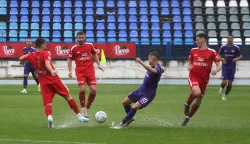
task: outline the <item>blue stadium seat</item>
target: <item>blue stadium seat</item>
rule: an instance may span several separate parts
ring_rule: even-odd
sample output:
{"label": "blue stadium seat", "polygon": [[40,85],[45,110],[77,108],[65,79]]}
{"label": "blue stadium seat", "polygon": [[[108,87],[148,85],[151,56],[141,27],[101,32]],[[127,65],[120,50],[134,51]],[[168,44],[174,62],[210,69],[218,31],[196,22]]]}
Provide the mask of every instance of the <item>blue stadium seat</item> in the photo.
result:
{"label": "blue stadium seat", "polygon": [[142,8],[147,7],[148,7],[147,1],[145,0],[140,0],[139,7],[144,7]]}
{"label": "blue stadium seat", "polygon": [[41,31],[41,37],[48,38],[50,37],[50,32],[46,30],[42,30],[44,31]]}
{"label": "blue stadium seat", "polygon": [[7,7],[7,1],[5,0],[1,0],[0,3],[0,7]]}
{"label": "blue stadium seat", "polygon": [[6,37],[7,35],[6,30],[0,30],[0,36],[1,34],[0,40],[1,42],[5,42],[6,41]]}
{"label": "blue stadium seat", "polygon": [[19,37],[23,38],[27,38],[28,36],[28,32],[26,30],[23,30],[19,31]]}
{"label": "blue stadium seat", "polygon": [[158,30],[153,30],[152,33],[152,37],[159,38],[160,36],[160,34]]}
{"label": "blue stadium seat", "polygon": [[32,30],[30,35],[32,38],[36,38],[40,36],[39,33],[40,32],[36,30]]}
{"label": "blue stadium seat", "polygon": [[65,1],[64,2],[64,7],[71,8],[72,6],[72,5],[71,1],[67,0]]}
{"label": "blue stadium seat", "polygon": [[123,15],[119,15],[118,18],[118,22],[126,22],[126,17]]}
{"label": "blue stadium seat", "polygon": [[42,22],[50,22],[50,16],[46,15],[44,15],[42,19]]}
{"label": "blue stadium seat", "polygon": [[140,8],[140,12],[139,10],[140,15],[147,15],[148,13],[148,12],[147,8]]}
{"label": "blue stadium seat", "polygon": [[32,15],[32,17],[31,21],[34,22],[40,22],[39,16],[37,15]]}
{"label": "blue stadium seat", "polygon": [[175,15],[180,15],[180,9],[178,8],[173,8],[172,10],[172,14]]}
{"label": "blue stadium seat", "polygon": [[96,7],[102,7],[103,9],[104,5],[104,2],[101,0],[97,0],[96,5]]}
{"label": "blue stadium seat", "polygon": [[0,15],[6,15],[7,13],[7,12],[6,8],[0,8]]}
{"label": "blue stadium seat", "polygon": [[169,38],[167,37],[171,38],[172,36],[171,37],[171,32],[168,30],[164,30],[163,33],[163,37],[165,38]]}
{"label": "blue stadium seat", "polygon": [[194,45],[194,39],[192,38],[185,38],[185,45]]}
{"label": "blue stadium seat", "polygon": [[132,15],[136,15],[137,13],[137,12],[136,8],[129,8],[129,14]]}
{"label": "blue stadium seat", "polygon": [[172,44],[172,39],[170,38],[163,38],[162,44],[163,43],[164,45],[168,44]]}
{"label": "blue stadium seat", "polygon": [[39,8],[40,6],[40,5],[39,1],[35,0],[33,0],[31,6],[33,8]]}
{"label": "blue stadium seat", "polygon": [[86,23],[90,22],[94,22],[94,19],[92,15],[87,15],[85,19],[85,22],[88,22]]}
{"label": "blue stadium seat", "polygon": [[71,8],[64,8],[64,10],[63,14],[66,15],[71,15],[72,13]]}
{"label": "blue stadium seat", "polygon": [[92,8],[93,6],[93,1],[86,1],[85,6],[85,7],[90,8],[88,7]]}
{"label": "blue stadium seat", "polygon": [[5,22],[0,22],[0,29],[7,29],[7,27]]}
{"label": "blue stadium seat", "polygon": [[191,15],[191,9],[189,8],[184,8],[183,10],[183,14],[186,15]]}
{"label": "blue stadium seat", "polygon": [[190,1],[188,0],[184,0],[182,3],[182,7],[190,7]]}
{"label": "blue stadium seat", "polygon": [[27,23],[21,23],[20,25],[20,29],[23,30],[29,30],[29,24]]}
{"label": "blue stadium seat", "polygon": [[137,38],[130,38],[130,42],[134,42],[135,43],[138,45],[139,43],[139,39]]}
{"label": "blue stadium seat", "polygon": [[117,5],[119,7],[124,7],[125,9],[125,1],[123,0],[118,0]]}
{"label": "blue stadium seat", "polygon": [[86,33],[86,37],[91,38],[95,37],[94,36],[94,35],[93,31],[87,31]]}
{"label": "blue stadium seat", "polygon": [[144,37],[143,38],[147,37],[148,38],[149,37],[149,33],[148,30],[142,30],[141,33],[140,37]]}
{"label": "blue stadium seat", "polygon": [[61,6],[61,1],[57,0],[55,0],[53,4],[53,7],[56,8],[60,8]]}
{"label": "blue stadium seat", "polygon": [[[18,41],[17,37],[10,37],[9,40],[9,42],[18,42]],[[1,41],[1,37],[0,39]]]}
{"label": "blue stadium seat", "polygon": [[192,37],[193,39],[193,33],[190,29],[190,31],[185,31],[185,37],[188,38]]}
{"label": "blue stadium seat", "polygon": [[174,38],[181,38],[182,36],[182,32],[180,30],[176,30],[175,32],[174,30]]}
{"label": "blue stadium seat", "polygon": [[159,23],[152,23],[151,28],[151,30],[160,30],[160,28]]}
{"label": "blue stadium seat", "polygon": [[137,30],[138,28],[137,23],[130,23],[129,25],[129,29],[132,30]]}
{"label": "blue stadium seat", "polygon": [[42,9],[42,15],[49,15],[50,13],[50,9],[47,7],[46,7]]}
{"label": "blue stadium seat", "polygon": [[116,30],[116,28],[115,23],[108,23],[107,29],[110,30]]}
{"label": "blue stadium seat", "polygon": [[108,32],[108,36],[109,38],[113,38],[116,37],[116,32],[113,30],[109,31]]}
{"label": "blue stadium seat", "polygon": [[181,30],[182,28],[182,27],[181,23],[174,23],[174,25],[173,29],[176,30]]}
{"label": "blue stadium seat", "polygon": [[72,31],[71,30],[67,30],[65,31],[64,32],[64,37],[68,38],[72,38]]}
{"label": "blue stadium seat", "polygon": [[124,30],[120,30],[118,35],[120,39],[121,38],[126,38],[127,36],[127,32]]}
{"label": "blue stadium seat", "polygon": [[179,5],[178,0],[172,0],[171,5],[171,7],[179,7]]}
{"label": "blue stadium seat", "polygon": [[108,15],[107,22],[116,22],[115,19],[116,18],[112,15]]}
{"label": "blue stadium seat", "polygon": [[28,9],[26,8],[21,8],[20,13],[22,15],[28,15]]}
{"label": "blue stadium seat", "polygon": [[74,22],[83,22],[82,16],[80,15],[76,15],[78,16],[75,16]]}
{"label": "blue stadium seat", "polygon": [[61,15],[61,11],[60,8],[54,8],[53,10],[53,14],[56,15]]}
{"label": "blue stadium seat", "polygon": [[162,25],[162,29],[165,30],[170,30],[171,28],[170,24],[169,23],[165,23]]}
{"label": "blue stadium seat", "polygon": [[99,38],[101,37],[102,38],[106,37],[105,36],[105,35],[104,31],[100,30],[99,29],[96,33],[96,37]]}
{"label": "blue stadium seat", "polygon": [[52,37],[56,38],[60,38],[61,36],[61,35],[60,31],[53,31]]}
{"label": "blue stadium seat", "polygon": [[169,15],[170,13],[168,8],[166,7],[167,8],[162,8],[161,13],[161,15]]}
{"label": "blue stadium seat", "polygon": [[180,15],[175,15],[173,18],[173,22],[181,22],[182,21]]}
{"label": "blue stadium seat", "polygon": [[17,38],[18,35],[16,30],[10,30],[9,33],[9,37],[13,38]]}
{"label": "blue stadium seat", "polygon": [[104,23],[97,23],[96,29],[99,30],[104,30],[105,28]]}
{"label": "blue stadium seat", "polygon": [[135,0],[130,0],[128,5],[130,6],[128,7],[137,7],[137,4]]}
{"label": "blue stadium seat", "polygon": [[49,23],[43,23],[42,26],[42,30],[50,30],[50,26]]}
{"label": "blue stadium seat", "polygon": [[119,23],[118,25],[118,29],[121,30],[126,30],[127,28],[126,23]]}
{"label": "blue stadium seat", "polygon": [[40,14],[39,9],[40,8],[32,8],[32,10],[31,14],[34,15],[39,15]]}
{"label": "blue stadium seat", "polygon": [[108,37],[107,42],[117,42],[116,38],[109,38]]}
{"label": "blue stadium seat", "polygon": [[106,39],[104,38],[98,38],[95,40],[99,43],[105,43],[106,41]]}
{"label": "blue stadium seat", "polygon": [[184,22],[192,22],[191,16],[189,15],[185,15],[183,19]]}
{"label": "blue stadium seat", "polygon": [[77,8],[82,8],[83,6],[82,1],[80,0],[76,0],[75,3],[74,7]]}
{"label": "blue stadium seat", "polygon": [[21,4],[21,8],[25,8],[29,7],[29,2],[25,0],[26,1],[22,1]]}
{"label": "blue stadium seat", "polygon": [[141,23],[140,28],[142,30],[149,30],[149,28],[148,23]]}
{"label": "blue stadium seat", "polygon": [[77,8],[79,7],[75,8],[74,14],[77,15],[82,15],[83,14],[82,9],[83,8]]}
{"label": "blue stadium seat", "polygon": [[90,42],[91,43],[95,42],[95,39],[93,38],[86,38],[86,42]]}
{"label": "blue stadium seat", "polygon": [[96,14],[99,15],[103,15],[104,13],[104,9],[102,8],[97,8],[96,10]]}
{"label": "blue stadium seat", "polygon": [[[141,15],[140,18],[140,22],[148,22],[148,16],[146,15]],[[136,22],[135,20],[134,22]],[[132,22],[132,21],[131,20],[131,22]]]}
{"label": "blue stadium seat", "polygon": [[[18,24],[15,22],[10,22],[9,27],[9,29],[12,29],[17,30],[18,28]],[[2,26],[2,22],[0,22],[0,29],[6,29],[6,23],[5,26]]]}
{"label": "blue stadium seat", "polygon": [[26,42],[27,38],[19,38],[19,42]]}
{"label": "blue stadium seat", "polygon": [[168,0],[162,0],[160,5],[162,8],[169,7],[169,3]]}
{"label": "blue stadium seat", "polygon": [[18,13],[18,12],[17,8],[10,8],[10,15],[17,15]]}
{"label": "blue stadium seat", "polygon": [[144,38],[146,37],[140,39],[142,40],[140,41],[141,45],[149,45],[150,43],[149,38]]}
{"label": "blue stadium seat", "polygon": [[153,45],[161,45],[161,42],[160,38],[152,38],[151,42],[152,44]]}
{"label": "blue stadium seat", "polygon": [[111,8],[115,7],[115,4],[113,0],[108,0],[106,5],[107,7],[111,7]]}
{"label": "blue stadium seat", "polygon": [[119,37],[118,42],[127,42],[128,41],[126,37]]}
{"label": "blue stadium seat", "polygon": [[53,36],[52,42],[61,42],[60,38],[54,38]]}
{"label": "blue stadium seat", "polygon": [[64,22],[72,22],[72,18],[71,15],[66,15],[64,18]]}
{"label": "blue stadium seat", "polygon": [[152,15],[151,20],[151,22],[159,22],[159,18],[158,15]]}
{"label": "blue stadium seat", "polygon": [[64,30],[72,30],[73,28],[72,23],[64,23]]}
{"label": "blue stadium seat", "polygon": [[93,30],[94,28],[93,23],[86,23],[86,25],[85,29],[88,30]]}
{"label": "blue stadium seat", "polygon": [[50,6],[50,1],[46,1],[48,0],[44,1],[43,0],[42,7],[45,8],[49,8]]}
{"label": "blue stadium seat", "polygon": [[29,29],[34,30],[39,30],[39,23],[31,23],[31,28]]}
{"label": "blue stadium seat", "polygon": [[159,13],[158,12],[158,8],[151,8],[150,10],[150,14],[153,15],[158,15]]}
{"label": "blue stadium seat", "polygon": [[63,41],[67,43],[68,42],[73,42],[73,39],[71,38],[64,38],[64,40]]}
{"label": "blue stadium seat", "polygon": [[10,1],[10,7],[16,7],[14,8],[18,7],[18,4],[16,0],[14,1]]}
{"label": "blue stadium seat", "polygon": [[118,8],[118,15],[124,15],[128,12],[127,11],[125,8],[121,7],[122,8]]}
{"label": "blue stadium seat", "polygon": [[131,31],[130,32],[130,37],[134,38],[138,38],[138,32],[134,30],[133,30]]}
{"label": "blue stadium seat", "polygon": [[74,29],[77,30],[83,30],[83,24],[81,23],[75,23],[75,25]]}
{"label": "blue stadium seat", "polygon": [[[85,14],[89,15],[93,15],[94,14],[93,9],[94,8],[86,8]],[[87,2],[88,2],[88,1],[87,0]]]}
{"label": "blue stadium seat", "polygon": [[184,28],[186,30],[192,30],[193,28],[192,23],[185,23]]}
{"label": "blue stadium seat", "polygon": [[56,14],[53,18],[53,22],[56,23],[61,22],[61,16],[57,15]]}
{"label": "blue stadium seat", "polygon": [[129,18],[129,22],[137,22],[137,20],[136,15],[130,15]]}
{"label": "blue stadium seat", "polygon": [[61,30],[61,23],[53,23],[52,29],[55,30]]}
{"label": "blue stadium seat", "polygon": [[154,7],[158,7],[158,3],[157,0],[151,0],[150,2],[150,6],[151,8]]}
{"label": "blue stadium seat", "polygon": [[174,38],[174,45],[182,45],[183,43],[182,38]]}

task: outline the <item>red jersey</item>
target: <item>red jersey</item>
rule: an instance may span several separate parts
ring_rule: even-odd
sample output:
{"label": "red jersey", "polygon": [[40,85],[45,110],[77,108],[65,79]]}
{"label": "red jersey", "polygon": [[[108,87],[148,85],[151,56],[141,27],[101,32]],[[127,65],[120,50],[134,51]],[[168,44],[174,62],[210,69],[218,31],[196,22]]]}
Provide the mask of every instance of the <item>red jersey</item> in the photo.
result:
{"label": "red jersey", "polygon": [[36,71],[36,72],[38,76],[39,83],[44,84],[51,84],[56,82],[61,79],[58,77],[60,76],[52,76],[50,72],[47,69],[45,65],[45,61],[50,61],[52,67],[54,70],[54,67],[51,61],[51,55],[49,51],[39,51],[41,52],[36,52],[30,53],[26,55],[25,54],[25,59],[30,62]]}
{"label": "red jersey", "polygon": [[204,50],[200,50],[199,48],[192,48],[190,52],[189,58],[188,60],[192,62],[192,69],[190,70],[189,77],[193,77],[200,78],[206,82],[207,83],[208,83],[210,74],[211,72],[213,62],[220,62],[220,60],[218,59],[216,51],[212,49],[208,48]]}
{"label": "red jersey", "polygon": [[92,59],[94,54],[96,54],[95,48],[94,47],[92,43],[89,43],[85,42],[82,46],[78,45],[73,46],[70,50],[69,54],[69,58],[75,61],[76,67],[76,74],[81,73],[89,74],[90,73],[94,73],[94,65]]}

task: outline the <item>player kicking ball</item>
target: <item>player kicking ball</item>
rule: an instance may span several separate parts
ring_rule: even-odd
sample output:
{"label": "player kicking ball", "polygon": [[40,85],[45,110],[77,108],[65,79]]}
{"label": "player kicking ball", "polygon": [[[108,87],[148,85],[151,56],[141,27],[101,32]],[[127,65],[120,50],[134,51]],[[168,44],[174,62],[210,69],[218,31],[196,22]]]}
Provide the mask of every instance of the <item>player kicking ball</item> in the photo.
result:
{"label": "player kicking ball", "polygon": [[52,110],[52,103],[55,93],[56,93],[62,96],[68,103],[70,107],[75,113],[80,122],[88,122],[89,120],[81,115],[78,107],[75,101],[71,96],[67,88],[58,75],[58,74],[53,65],[51,59],[51,55],[49,51],[44,51],[46,48],[46,43],[44,39],[40,38],[39,37],[36,41],[36,43],[37,51],[20,57],[19,60],[23,62],[24,61],[29,61],[36,71],[38,75],[38,79],[40,83],[42,96],[44,107],[45,112],[48,119],[48,125],[49,129],[54,127],[53,123]]}
{"label": "player kicking ball", "polygon": [[[144,64],[143,62],[140,58],[136,58],[136,62],[137,62],[143,66],[147,71],[142,85],[136,90],[132,92],[124,99],[122,103],[127,114],[120,124],[116,126],[111,127],[109,128],[117,129],[121,129],[127,126],[136,119],[134,117],[138,109],[140,109],[144,108],[150,104],[154,98],[156,94],[157,87],[160,80],[161,76],[164,71],[161,67],[161,66],[158,62],[160,58],[160,54],[157,52],[151,52],[148,57],[148,59],[149,65]],[[135,103],[132,108],[131,107],[131,103]]]}
{"label": "player kicking ball", "polygon": [[[182,126],[186,126],[192,116],[193,116],[200,106],[200,105],[205,93],[207,84],[208,84],[210,75],[214,76],[221,70],[220,59],[219,59],[215,50],[208,48],[207,44],[206,43],[207,39],[207,35],[202,33],[196,36],[196,40],[197,48],[192,48],[189,56],[187,68],[190,71],[188,80],[191,91],[192,91],[184,105],[184,113],[186,116],[183,121],[181,125]],[[213,62],[215,62],[216,66],[216,68],[211,72]],[[195,100],[194,104],[192,105],[191,110],[190,109],[189,111],[191,103]]]}

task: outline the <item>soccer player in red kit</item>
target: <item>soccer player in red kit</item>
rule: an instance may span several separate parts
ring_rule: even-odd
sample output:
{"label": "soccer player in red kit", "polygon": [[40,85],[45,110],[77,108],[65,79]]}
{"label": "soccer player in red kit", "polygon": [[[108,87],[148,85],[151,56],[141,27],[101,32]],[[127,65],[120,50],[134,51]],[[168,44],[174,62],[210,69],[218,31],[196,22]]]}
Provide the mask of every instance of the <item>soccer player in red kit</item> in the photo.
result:
{"label": "soccer player in red kit", "polygon": [[[220,59],[219,59],[215,50],[208,48],[207,44],[206,43],[207,39],[207,35],[203,33],[196,35],[196,43],[198,47],[196,48],[192,48],[189,56],[187,68],[190,71],[188,80],[189,84],[190,87],[192,91],[184,105],[184,112],[186,116],[183,121],[181,125],[182,126],[186,126],[189,120],[195,113],[199,107],[200,105],[206,90],[206,87],[209,81],[210,74],[210,72],[212,76],[214,76],[221,70]],[[216,66],[216,68],[211,72],[213,62],[215,62]],[[194,99],[195,100],[194,104],[192,106],[190,111],[189,112],[189,108]]]}
{"label": "soccer player in red kit", "polygon": [[[100,65],[99,58],[95,49],[92,43],[89,43],[85,42],[85,33],[81,31],[77,33],[77,36],[78,44],[74,46],[70,49],[68,61],[68,69],[69,73],[68,75],[71,79],[72,77],[72,60],[74,60],[76,65],[76,67],[75,71],[78,83],[79,91],[79,98],[82,112],[84,116],[88,118],[89,116],[89,110],[96,96],[97,87],[97,83],[95,75],[94,65],[92,59],[93,57],[97,64],[99,69],[103,71],[103,70]],[[85,106],[85,97],[86,85],[87,83],[90,88],[90,94],[89,94],[87,103]]]}
{"label": "soccer player in red kit", "polygon": [[38,79],[40,83],[42,97],[45,111],[46,115],[48,119],[48,124],[49,128],[53,128],[54,127],[53,123],[52,110],[52,103],[55,93],[56,93],[62,96],[68,103],[70,107],[76,114],[80,122],[87,122],[88,120],[87,118],[83,117],[80,113],[80,111],[75,101],[71,96],[68,90],[68,89],[63,83],[58,75],[58,74],[53,65],[51,59],[51,55],[49,51],[44,51],[46,48],[46,43],[44,39],[40,38],[39,37],[36,41],[36,43],[37,51],[24,55],[19,58],[20,61],[29,61],[36,71],[38,75]]}

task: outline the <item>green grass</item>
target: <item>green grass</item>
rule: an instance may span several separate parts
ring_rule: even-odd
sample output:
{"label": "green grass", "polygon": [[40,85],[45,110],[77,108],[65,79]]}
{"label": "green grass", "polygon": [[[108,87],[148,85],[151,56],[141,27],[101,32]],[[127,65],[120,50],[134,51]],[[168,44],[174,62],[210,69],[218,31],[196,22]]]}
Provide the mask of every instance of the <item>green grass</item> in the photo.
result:
{"label": "green grass", "polygon": [[[146,109],[139,110],[136,115],[137,120],[129,128],[118,130],[114,130],[109,128],[112,122],[119,123],[125,115],[121,102],[127,94],[138,87],[140,85],[98,85],[99,91],[91,110],[91,119],[89,123],[79,123],[73,113],[68,106],[64,99],[56,95],[53,104],[53,114],[55,125],[55,129],[47,129],[47,120],[44,113],[41,96],[36,90],[35,84],[28,87],[28,94],[24,95],[18,94],[22,87],[19,85],[0,85],[0,144],[32,144],[37,143],[41,144],[69,142],[68,143],[78,142],[87,143],[128,144],[176,144],[180,143],[191,144],[224,144],[233,144],[237,143],[242,144],[250,144],[250,139],[249,135],[250,129],[250,107],[249,86],[234,86],[229,96],[227,101],[223,101],[217,96],[218,86],[208,86],[207,91],[200,108],[191,120],[187,127],[183,128],[179,126],[184,116],[183,111],[183,105],[190,92],[189,86],[183,85],[159,85],[156,98]],[[93,118],[95,112],[101,110],[105,111],[109,119],[103,124],[96,123]],[[78,101],[78,89],[76,85],[68,85],[72,95]],[[30,140],[28,141],[20,141],[22,140]]]}

